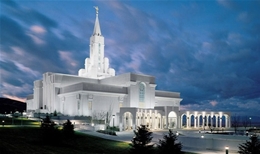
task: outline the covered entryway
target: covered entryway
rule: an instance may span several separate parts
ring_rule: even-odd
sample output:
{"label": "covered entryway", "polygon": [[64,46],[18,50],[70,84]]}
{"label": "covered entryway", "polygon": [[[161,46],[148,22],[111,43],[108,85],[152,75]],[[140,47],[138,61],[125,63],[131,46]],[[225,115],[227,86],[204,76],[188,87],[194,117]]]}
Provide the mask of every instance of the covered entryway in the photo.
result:
{"label": "covered entryway", "polygon": [[168,128],[170,129],[177,128],[177,114],[173,111],[171,111],[168,116]]}
{"label": "covered entryway", "polygon": [[134,128],[132,128],[133,122],[133,115],[129,112],[125,112],[123,115],[123,129],[125,130],[129,130]]}

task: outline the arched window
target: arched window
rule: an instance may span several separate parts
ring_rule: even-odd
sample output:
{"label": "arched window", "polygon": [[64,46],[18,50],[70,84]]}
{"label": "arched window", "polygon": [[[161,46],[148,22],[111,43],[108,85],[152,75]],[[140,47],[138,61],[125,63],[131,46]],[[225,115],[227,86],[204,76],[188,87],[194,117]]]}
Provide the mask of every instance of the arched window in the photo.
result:
{"label": "arched window", "polygon": [[139,86],[139,102],[145,102],[145,83],[141,82]]}

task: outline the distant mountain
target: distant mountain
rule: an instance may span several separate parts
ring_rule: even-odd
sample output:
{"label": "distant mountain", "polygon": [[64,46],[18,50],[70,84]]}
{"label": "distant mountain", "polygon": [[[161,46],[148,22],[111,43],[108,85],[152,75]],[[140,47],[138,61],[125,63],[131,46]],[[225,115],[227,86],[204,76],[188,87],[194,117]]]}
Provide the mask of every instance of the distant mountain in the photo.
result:
{"label": "distant mountain", "polygon": [[11,110],[12,112],[13,114],[15,111],[24,112],[22,111],[26,110],[26,103],[10,99],[6,98],[0,98],[0,114],[4,114],[6,111],[6,114],[10,114]]}

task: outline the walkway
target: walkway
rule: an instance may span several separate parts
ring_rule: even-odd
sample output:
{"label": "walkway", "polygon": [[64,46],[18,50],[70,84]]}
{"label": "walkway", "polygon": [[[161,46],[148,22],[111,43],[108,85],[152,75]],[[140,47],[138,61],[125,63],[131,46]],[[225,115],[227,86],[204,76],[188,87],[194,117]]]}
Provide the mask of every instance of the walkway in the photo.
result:
{"label": "walkway", "polygon": [[[116,132],[117,134],[117,136],[108,135],[100,133],[98,133],[94,131],[91,130],[79,129],[77,127],[76,131],[91,135],[106,139],[118,141],[126,142],[130,143],[132,138],[134,137],[134,135],[133,131],[130,131]],[[184,146],[182,149],[183,149],[183,151],[196,153],[199,154],[225,154],[225,150],[221,151],[206,150],[190,148]],[[163,131],[153,131],[153,138],[152,142],[154,143],[158,143],[160,141],[158,140],[163,138],[163,134],[167,134],[169,132],[165,130],[161,130]],[[229,154],[237,154],[237,152],[229,152]]]}

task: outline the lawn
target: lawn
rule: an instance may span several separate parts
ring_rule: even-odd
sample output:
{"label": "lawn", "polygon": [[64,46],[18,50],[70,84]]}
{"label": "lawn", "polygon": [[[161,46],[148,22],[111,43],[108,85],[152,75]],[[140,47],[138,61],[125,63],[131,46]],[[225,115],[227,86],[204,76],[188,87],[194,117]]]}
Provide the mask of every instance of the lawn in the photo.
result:
{"label": "lawn", "polygon": [[58,129],[56,132],[49,132],[44,130],[40,128],[24,127],[18,127],[6,128],[0,127],[0,153],[15,154],[19,153],[20,154],[26,154],[30,153],[39,154],[70,154],[103,153],[112,153],[110,154],[119,153],[121,154],[128,153],[129,146],[128,143],[114,141],[103,139],[96,137],[84,134],[79,133],[75,133],[75,135],[71,137],[64,136]]}
{"label": "lawn", "polygon": [[[63,134],[60,130],[51,130],[43,129],[39,127],[4,127],[0,126],[0,154],[26,154],[30,153],[37,154],[87,154],[95,153],[124,154],[129,153],[130,148],[129,143],[122,142],[109,140],[100,138],[93,136],[76,132],[74,136],[67,136]],[[191,153],[184,153],[187,154],[193,154]]]}
{"label": "lawn", "polygon": [[16,125],[27,125],[36,126],[40,126],[40,122],[38,121],[34,121],[23,117],[15,118],[1,116],[0,119],[0,126],[4,125],[2,124],[7,125],[11,125],[9,126]]}

